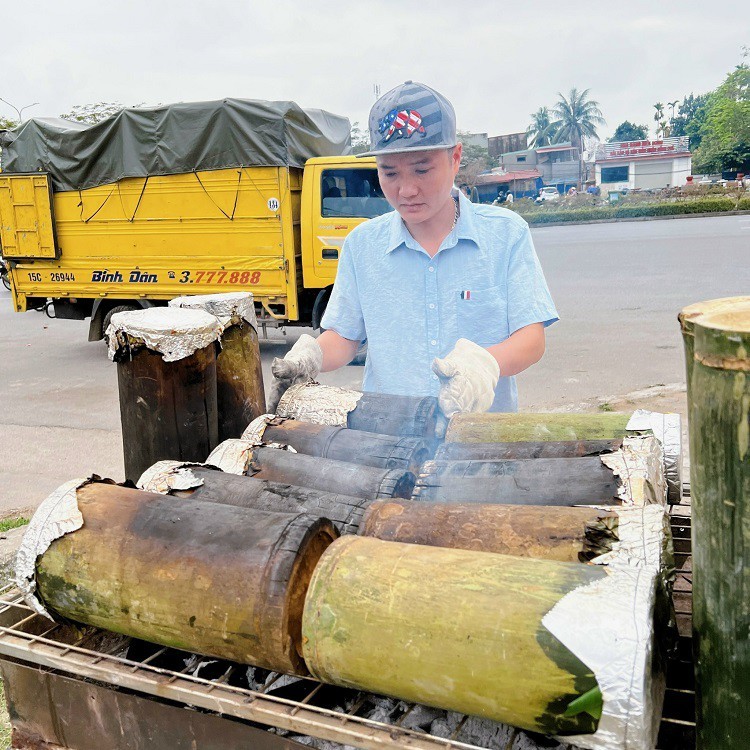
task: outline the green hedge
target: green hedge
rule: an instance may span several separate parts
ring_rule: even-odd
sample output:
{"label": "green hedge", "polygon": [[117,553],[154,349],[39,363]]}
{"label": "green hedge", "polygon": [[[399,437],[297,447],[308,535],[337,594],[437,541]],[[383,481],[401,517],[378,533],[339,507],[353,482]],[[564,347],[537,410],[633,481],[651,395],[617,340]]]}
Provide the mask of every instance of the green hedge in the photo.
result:
{"label": "green hedge", "polygon": [[575,222],[611,219],[644,217],[732,211],[736,209],[743,210],[750,210],[750,197],[744,197],[738,202],[727,196],[717,196],[685,201],[674,202],[594,206],[564,209],[535,209],[517,212],[530,224],[540,224],[558,222]]}

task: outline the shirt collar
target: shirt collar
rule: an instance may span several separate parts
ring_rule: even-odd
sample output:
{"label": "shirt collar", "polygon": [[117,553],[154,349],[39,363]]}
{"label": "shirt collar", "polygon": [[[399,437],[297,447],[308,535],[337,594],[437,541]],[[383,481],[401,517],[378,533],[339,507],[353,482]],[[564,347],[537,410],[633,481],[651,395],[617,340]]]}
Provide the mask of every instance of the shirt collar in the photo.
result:
{"label": "shirt collar", "polygon": [[[454,186],[452,190],[452,196],[458,196],[459,204],[459,217],[456,225],[451,232],[445,239],[443,244],[446,248],[454,246],[459,239],[471,240],[478,248],[479,244],[474,219],[474,206],[463,193]],[[391,220],[388,245],[385,250],[386,254],[390,253],[403,245],[414,250],[419,250],[418,244],[409,232],[399,213],[394,209],[391,213]]]}

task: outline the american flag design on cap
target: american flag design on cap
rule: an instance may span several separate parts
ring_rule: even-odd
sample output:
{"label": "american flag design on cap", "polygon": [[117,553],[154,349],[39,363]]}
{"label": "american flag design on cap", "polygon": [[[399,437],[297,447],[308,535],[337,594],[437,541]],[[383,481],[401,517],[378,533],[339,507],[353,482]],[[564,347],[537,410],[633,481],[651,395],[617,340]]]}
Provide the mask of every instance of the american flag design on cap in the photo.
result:
{"label": "american flag design on cap", "polygon": [[357,156],[381,155],[452,147],[457,145],[455,112],[449,101],[438,92],[420,83],[408,81],[383,95],[370,111],[369,124],[371,151]]}

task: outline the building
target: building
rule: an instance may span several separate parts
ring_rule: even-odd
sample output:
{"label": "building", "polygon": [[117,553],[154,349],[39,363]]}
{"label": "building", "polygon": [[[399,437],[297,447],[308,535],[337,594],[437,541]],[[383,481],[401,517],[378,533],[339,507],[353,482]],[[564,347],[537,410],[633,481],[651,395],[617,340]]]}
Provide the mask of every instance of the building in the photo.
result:
{"label": "building", "polygon": [[501,166],[505,171],[510,172],[525,170],[539,170],[544,186],[554,186],[562,193],[566,192],[570,187],[577,186],[585,179],[584,166],[581,160],[579,149],[569,142],[532,149],[526,149],[509,153],[503,154],[501,158]]}
{"label": "building", "polygon": [[515,151],[527,149],[527,132],[515,133],[490,137],[488,140],[488,146],[489,156],[493,158],[498,158],[504,154]]}
{"label": "building", "polygon": [[614,191],[639,190],[681,186],[685,184],[692,168],[688,137],[672,137],[651,141],[635,141],[600,144],[597,152],[595,164],[595,180],[604,195]]}
{"label": "building", "polygon": [[497,199],[504,200],[508,192],[512,193],[514,198],[527,197],[536,197],[542,185],[541,174],[537,169],[506,172],[496,170],[478,175],[472,193],[472,201],[483,203],[491,203]]}
{"label": "building", "polygon": [[488,149],[488,133],[459,133],[458,138],[465,146],[472,146],[484,149]]}

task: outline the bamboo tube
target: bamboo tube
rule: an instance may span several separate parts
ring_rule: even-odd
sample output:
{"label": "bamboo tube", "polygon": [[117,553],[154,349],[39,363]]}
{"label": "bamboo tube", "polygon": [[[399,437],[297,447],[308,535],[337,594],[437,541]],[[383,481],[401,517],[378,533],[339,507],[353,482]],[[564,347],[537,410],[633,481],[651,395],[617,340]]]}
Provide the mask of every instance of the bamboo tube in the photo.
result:
{"label": "bamboo tube", "polygon": [[260,443],[277,443],[291,446],[299,453],[385,469],[401,469],[413,472],[426,460],[430,459],[432,451],[423,439],[415,437],[399,437],[374,433],[337,426],[328,426],[265,415],[249,425],[242,438],[256,440]]}
{"label": "bamboo tube", "polygon": [[[747,637],[750,618],[750,311],[746,298],[738,298],[735,305],[726,299],[721,311],[693,317],[693,341],[689,333],[684,334],[686,354],[693,348],[692,373],[688,395],[691,468],[693,543],[693,641],[696,652],[697,734],[699,747],[705,750],[738,750],[746,747],[750,733],[750,642]],[[716,305],[707,302],[707,312]]]}
{"label": "bamboo tube", "polygon": [[158,460],[173,459],[199,461],[218,444],[218,425],[216,375],[216,343],[220,329],[219,321],[207,312],[159,307],[115,314],[108,330],[110,355],[117,363],[119,396],[126,480],[135,482],[145,469]]}
{"label": "bamboo tube", "polygon": [[310,383],[291,386],[281,398],[277,410],[278,416],[319,424],[347,427],[351,429],[390,435],[419,437],[429,441],[435,439],[438,413],[437,399],[433,397],[416,397],[354,391],[347,389]]}
{"label": "bamboo tube", "polygon": [[139,487],[150,492],[159,492],[182,498],[188,497],[201,502],[211,502],[243,508],[290,513],[305,513],[330,519],[341,534],[356,533],[363,515],[371,501],[360,497],[324,492],[318,490],[227,473],[213,467],[169,461],[162,461],[147,470],[138,482]]}
{"label": "bamboo tube", "polygon": [[269,513],[185,499],[179,502],[164,496],[101,482],[87,484],[77,489],[75,498],[84,526],[55,540],[36,561],[37,594],[47,608],[69,619],[169,646],[289,673],[306,674],[300,655],[300,624],[303,602],[310,576],[322,552],[337,535],[330,521],[301,514]]}
{"label": "bamboo tube", "polygon": [[381,469],[347,462],[309,456],[269,447],[259,447],[253,449],[247,475],[261,479],[304,486],[326,492],[342,493],[371,500],[397,497],[406,498],[411,496],[416,478],[411,472],[400,469]]}
{"label": "bamboo tube", "polygon": [[678,504],[682,498],[682,433],[680,415],[637,410],[633,413],[576,413],[467,413],[454,415],[449,422],[445,439],[446,443],[493,443],[604,440],[615,440],[630,436],[653,434],[661,444],[669,498],[670,502]]}
{"label": "bamboo tube", "polygon": [[563,458],[593,456],[618,450],[622,445],[622,438],[611,440],[596,440],[484,443],[444,443],[439,446],[435,454],[435,460],[495,460],[545,458]]}
{"label": "bamboo tube", "polygon": [[650,569],[610,568],[407,544],[350,536],[336,540],[319,560],[307,594],[303,618],[303,654],[312,675],[324,682],[383,694],[507,723],[544,734],[567,735],[565,740],[583,748],[604,747],[597,728],[607,737],[606,748],[653,747],[655,740],[654,711],[659,709],[659,679],[652,676],[654,637],[652,622],[657,589],[656,573]]}
{"label": "bamboo tube", "polygon": [[719,298],[690,305],[682,309],[678,316],[678,320],[680,324],[684,343],[686,364],[686,377],[688,389],[690,390],[694,356],[694,333],[695,323],[700,321],[704,317],[723,312],[730,312],[734,310],[750,308],[750,296],[738,297]]}
{"label": "bamboo tube", "polygon": [[619,484],[614,471],[603,464],[598,455],[594,457],[484,461],[430,461],[425,463],[417,479],[413,494],[414,499],[433,501],[549,505],[612,504],[620,501],[618,494]]}
{"label": "bamboo tube", "polygon": [[597,440],[610,440],[623,438],[628,434],[627,427],[631,414],[610,412],[598,414],[580,413],[460,413],[453,416],[450,420],[444,441],[469,443],[486,442],[523,442]]}
{"label": "bamboo tube", "polygon": [[609,563],[618,561],[640,566],[654,565],[668,576],[673,565],[669,517],[659,505],[640,508],[619,508],[607,511],[595,508],[573,508],[487,504],[447,504],[392,500],[374,502],[368,508],[359,528],[358,534],[387,541],[471,550],[568,562],[588,562],[594,560]]}
{"label": "bamboo tube", "polygon": [[231,293],[177,297],[169,302],[169,307],[199,309],[215,315],[222,322],[221,349],[217,356],[216,367],[219,442],[231,438],[239,438],[247,424],[265,411],[265,400],[257,326],[252,292],[235,292]]}

